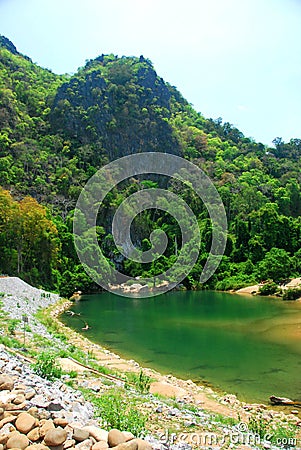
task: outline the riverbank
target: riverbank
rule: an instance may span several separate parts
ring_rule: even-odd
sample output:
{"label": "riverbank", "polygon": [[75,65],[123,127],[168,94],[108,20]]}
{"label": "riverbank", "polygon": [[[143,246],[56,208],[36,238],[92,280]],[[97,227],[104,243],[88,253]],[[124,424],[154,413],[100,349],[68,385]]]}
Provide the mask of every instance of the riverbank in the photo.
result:
{"label": "riverbank", "polygon": [[[234,293],[239,294],[260,295],[260,288],[265,285],[263,284],[265,283],[260,283],[253,285],[249,286],[233,291],[230,292]],[[292,279],[288,282],[278,286],[279,290],[281,290],[284,292],[290,289],[301,289],[301,277]],[[301,295],[298,300],[294,300],[297,301],[301,301]]]}
{"label": "riverbank", "polygon": [[[15,278],[0,279],[0,292],[3,292],[2,301],[2,309],[13,318],[22,318],[23,313],[29,315],[29,326],[31,330],[26,332],[27,345],[28,349],[46,348],[50,345],[53,349],[60,351],[64,350],[66,354],[61,353],[60,364],[66,373],[76,373],[76,378],[71,380],[73,385],[76,389],[87,389],[101,394],[108,391],[108,382],[110,387],[123,387],[130,378],[128,374],[140,374],[141,368],[138,363],[132,360],[128,361],[100,346],[91,342],[83,336],[69,329],[58,320],[59,315],[71,305],[69,301],[60,300],[54,295],[47,296],[44,291],[38,290]],[[300,419],[294,414],[285,415],[281,410],[271,411],[264,405],[240,403],[234,395],[223,395],[216,393],[208,387],[198,386],[190,380],[181,380],[170,375],[164,376],[153,370],[144,367],[143,374],[151,378],[150,393],[142,395],[137,404],[137,391],[126,391],[126,395],[130,392],[129,401],[148,416],[147,426],[153,440],[153,446],[159,445],[158,437],[168,429],[172,429],[175,433],[212,432],[221,437],[227,430],[228,435],[236,429],[238,422],[249,423],[250,417],[261,417],[274,423],[276,427],[282,426],[301,425]],[[16,333],[17,337],[22,340],[22,326]],[[72,358],[68,349],[73,349]],[[44,308],[43,314],[38,308]],[[66,375],[69,381],[71,376]]]}

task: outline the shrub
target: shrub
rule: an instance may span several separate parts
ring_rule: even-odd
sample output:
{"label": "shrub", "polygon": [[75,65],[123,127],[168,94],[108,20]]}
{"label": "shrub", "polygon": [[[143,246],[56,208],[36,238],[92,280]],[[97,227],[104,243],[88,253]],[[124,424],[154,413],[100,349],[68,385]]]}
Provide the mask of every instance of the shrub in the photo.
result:
{"label": "shrub", "polygon": [[57,378],[60,378],[62,374],[62,370],[58,363],[57,364],[56,356],[53,352],[49,351],[45,351],[40,353],[37,357],[36,363],[32,365],[34,372],[38,375],[51,381]]}
{"label": "shrub", "polygon": [[283,296],[283,300],[289,301],[290,300],[296,300],[301,297],[301,289],[299,288],[291,288],[293,289],[288,289],[284,292]]}
{"label": "shrub", "polygon": [[275,294],[278,290],[278,285],[274,282],[270,280],[268,282],[263,285],[259,288],[259,294],[262,295],[271,295]]}

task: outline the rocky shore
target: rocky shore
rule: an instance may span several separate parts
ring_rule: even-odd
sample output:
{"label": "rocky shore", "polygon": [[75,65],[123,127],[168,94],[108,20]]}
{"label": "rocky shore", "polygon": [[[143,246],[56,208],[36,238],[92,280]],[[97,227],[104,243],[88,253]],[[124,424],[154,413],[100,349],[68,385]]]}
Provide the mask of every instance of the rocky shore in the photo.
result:
{"label": "rocky shore", "polygon": [[13,357],[1,347],[0,352],[0,449],[65,450],[74,448],[81,450],[105,450],[112,447],[118,450],[151,450],[151,445],[144,440],[135,438],[131,433],[114,429],[109,431],[102,429],[94,418],[93,406],[85,400],[81,393],[70,388],[60,381],[50,382],[36,375],[32,371],[20,357]]}
{"label": "rocky shore", "polygon": [[[260,295],[260,288],[265,285],[263,284],[265,283],[261,283],[254,285],[245,287],[231,292],[244,295],[246,294],[255,295]],[[284,292],[290,289],[301,289],[301,278],[299,277],[300,278],[295,278],[284,284],[278,286],[279,290],[281,290]]]}
{"label": "rocky shore", "polygon": [[[58,296],[32,287],[17,278],[0,278],[1,308],[7,317],[20,320],[25,313],[29,320],[28,340],[34,342],[38,339],[47,341],[51,348],[65,350],[69,348],[78,349],[84,356],[84,362],[77,362],[67,354],[59,360],[65,372],[60,381],[50,382],[36,375],[31,369],[29,355],[19,353],[0,346],[0,450],[19,448],[23,450],[29,448],[40,450],[66,450],[71,447],[86,450],[105,450],[112,447],[118,450],[165,450],[169,448],[176,450],[195,447],[205,449],[212,447],[200,437],[209,433],[214,436],[216,441],[221,442],[223,437],[228,436],[227,444],[217,444],[214,448],[264,448],[279,449],[280,445],[261,439],[260,445],[244,446],[246,436],[255,430],[248,429],[249,420],[257,417],[268,422],[274,430],[296,429],[296,437],[300,439],[301,422],[298,411],[288,414],[280,410],[272,411],[264,405],[247,404],[239,401],[234,395],[223,395],[215,393],[209,387],[199,386],[189,380],[180,380],[170,375],[164,376],[150,369],[142,369],[152,380],[149,393],[139,394],[131,387],[123,391],[127,396],[126,402],[137,404],[147,419],[147,426],[142,440],[124,429],[115,430],[99,416],[95,415],[95,408],[83,395],[83,390],[103,395],[114,386],[124,388],[127,372],[139,373],[141,367],[134,361],[127,361],[72,331],[57,321],[57,316],[71,303],[60,302]],[[59,333],[65,333],[63,341],[38,319],[36,315],[40,309],[48,308],[50,323],[55,325]],[[95,368],[96,361],[103,368],[116,371],[113,376],[99,373]],[[231,441],[231,436],[238,434],[242,438],[234,445]],[[76,378],[70,383],[69,370],[76,372]],[[165,434],[171,430],[176,437],[170,440]],[[245,434],[240,432],[243,425]],[[198,440],[192,439],[197,434]]]}

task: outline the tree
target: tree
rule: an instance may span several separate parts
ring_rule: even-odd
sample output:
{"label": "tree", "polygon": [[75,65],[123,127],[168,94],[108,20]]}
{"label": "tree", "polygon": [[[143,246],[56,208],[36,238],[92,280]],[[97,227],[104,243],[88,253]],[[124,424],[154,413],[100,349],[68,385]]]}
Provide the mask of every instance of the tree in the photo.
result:
{"label": "tree", "polygon": [[264,258],[258,265],[258,275],[261,280],[265,280],[270,279],[276,282],[281,282],[288,278],[291,270],[292,264],[291,259],[288,252],[282,249],[277,248],[273,248],[268,252],[267,252]]}

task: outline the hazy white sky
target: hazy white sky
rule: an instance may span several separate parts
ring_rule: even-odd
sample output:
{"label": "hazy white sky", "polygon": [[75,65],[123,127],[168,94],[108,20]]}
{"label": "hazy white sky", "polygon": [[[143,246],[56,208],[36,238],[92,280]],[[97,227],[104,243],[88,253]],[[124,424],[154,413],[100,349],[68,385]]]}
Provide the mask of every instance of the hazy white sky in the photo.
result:
{"label": "hazy white sky", "polygon": [[193,106],[207,117],[216,118],[220,116],[236,126],[247,136],[269,145],[277,135],[287,141],[293,137],[301,137],[301,0],[97,0],[0,0],[0,33],[8,37],[17,47],[19,51],[31,57],[33,61],[58,73],[73,72],[87,60],[103,53],[138,56],[142,54],[153,62],[157,73],[177,88]]}

